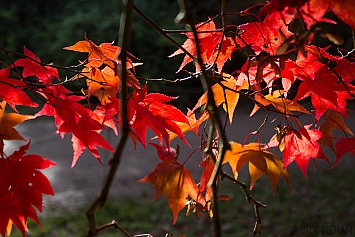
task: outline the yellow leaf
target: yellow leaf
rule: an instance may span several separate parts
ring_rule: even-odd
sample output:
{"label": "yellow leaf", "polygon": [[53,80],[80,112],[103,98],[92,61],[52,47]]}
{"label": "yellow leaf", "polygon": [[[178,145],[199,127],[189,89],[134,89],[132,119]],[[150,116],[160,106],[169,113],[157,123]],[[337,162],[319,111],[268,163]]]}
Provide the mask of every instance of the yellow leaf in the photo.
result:
{"label": "yellow leaf", "polygon": [[[296,111],[304,113],[309,113],[306,109],[299,104],[298,103],[294,103],[291,101],[284,98],[282,98],[283,91],[275,91],[271,94],[269,94],[265,96],[259,95],[261,94],[256,94],[254,98],[258,102],[262,105],[265,106],[271,105],[276,109],[282,113],[292,114],[291,110],[292,111]],[[253,110],[250,115],[251,116],[260,108],[259,106],[255,104],[255,106]]]}
{"label": "yellow leaf", "polygon": [[241,168],[247,163],[249,163],[249,171],[251,179],[250,190],[254,187],[256,181],[265,173],[269,180],[272,186],[273,194],[275,193],[277,183],[279,180],[281,174],[289,185],[288,175],[288,171],[283,167],[283,163],[281,159],[269,152],[260,149],[260,145],[257,143],[251,143],[243,146],[240,144],[235,142],[231,142],[231,150],[227,151],[224,158],[223,163],[229,163],[232,169],[235,178],[238,179],[238,174]]}
{"label": "yellow leaf", "polygon": [[[227,74],[223,74],[223,81],[212,86],[212,91],[214,95],[214,99],[217,106],[219,106],[222,104],[223,108],[228,114],[230,123],[232,123],[234,111],[239,99],[240,94],[239,91],[243,89],[248,89],[248,83],[246,82],[241,86],[237,86],[237,82],[233,76]],[[207,92],[201,96],[201,97],[193,109],[193,111],[207,103],[208,99]]]}
{"label": "yellow leaf", "polygon": [[0,140],[21,140],[26,141],[13,127],[19,124],[28,119],[32,119],[33,117],[34,116],[26,115],[22,115],[14,113],[11,113],[3,114],[6,106],[6,102],[4,100],[0,105]]}
{"label": "yellow leaf", "polygon": [[326,117],[326,121],[322,123],[320,127],[320,131],[322,132],[322,136],[319,142],[324,145],[330,148],[335,152],[336,152],[333,142],[333,130],[341,130],[350,134],[351,135],[353,135],[352,131],[345,125],[343,117],[338,113],[331,110],[328,110]]}

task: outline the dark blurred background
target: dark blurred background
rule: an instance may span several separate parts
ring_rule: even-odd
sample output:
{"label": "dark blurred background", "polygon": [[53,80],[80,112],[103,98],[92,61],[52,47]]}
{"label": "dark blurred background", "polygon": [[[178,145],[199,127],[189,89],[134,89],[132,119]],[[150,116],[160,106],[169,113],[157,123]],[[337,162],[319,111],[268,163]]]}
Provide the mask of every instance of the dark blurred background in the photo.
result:
{"label": "dark blurred background", "polygon": [[[104,42],[117,42],[120,14],[122,7],[121,1],[113,0],[101,1],[97,0],[87,1],[82,0],[72,1],[19,0],[15,1],[0,1],[0,19],[1,23],[0,32],[0,45],[4,48],[22,53],[24,45],[38,56],[45,63],[53,63],[59,66],[77,65],[78,61],[85,59],[85,54],[64,50],[62,48],[84,39],[84,34],[97,44]],[[168,56],[178,49],[154,30],[142,19],[135,12],[132,31],[131,52],[145,64],[136,68],[137,76],[144,78],[161,78],[172,80],[189,76],[183,72],[175,74],[183,60],[183,54],[169,59]],[[184,25],[174,25],[174,19],[179,11],[177,0],[167,0],[163,1],[155,0],[148,1],[136,0],[135,4],[158,25],[164,29],[184,29]],[[194,78],[183,82],[173,84],[165,82],[149,82],[149,90],[162,92],[174,96],[181,95],[177,103],[182,109],[191,108],[203,92],[200,86],[199,79]],[[205,1],[193,0],[192,4],[197,22],[207,21],[208,17],[213,17],[220,13],[220,1],[211,0]],[[228,12],[238,12],[256,2],[262,2],[262,0],[246,1],[234,1],[228,0],[227,5]],[[240,24],[242,22],[239,16],[228,17],[228,23]],[[171,34],[173,38],[180,43],[184,42],[186,37],[180,34]],[[66,71],[60,71],[61,78],[70,77],[70,73]],[[9,62],[2,52],[0,59]],[[192,64],[187,69],[194,71]],[[219,17],[215,22],[220,25]]]}

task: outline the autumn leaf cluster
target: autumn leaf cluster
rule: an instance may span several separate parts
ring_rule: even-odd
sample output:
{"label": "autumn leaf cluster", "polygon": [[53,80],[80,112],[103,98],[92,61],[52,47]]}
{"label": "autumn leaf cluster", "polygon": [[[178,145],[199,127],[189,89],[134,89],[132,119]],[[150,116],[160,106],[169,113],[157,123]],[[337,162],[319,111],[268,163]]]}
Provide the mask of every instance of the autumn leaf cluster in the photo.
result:
{"label": "autumn leaf cluster", "polygon": [[[253,20],[241,25],[225,25],[219,22],[220,16],[208,19],[204,22],[187,26],[189,30],[181,33],[187,38],[176,51],[166,56],[170,58],[183,54],[181,66],[177,69],[177,73],[187,73],[192,81],[202,75],[211,83],[210,90],[205,92],[186,114],[168,102],[179,98],[161,93],[149,93],[149,79],[139,80],[135,68],[142,65],[138,58],[129,53],[125,65],[127,77],[127,97],[122,98],[121,61],[121,49],[113,43],[96,44],[87,38],[63,49],[82,53],[83,57],[78,66],[65,68],[75,76],[61,80],[56,65],[42,63],[36,55],[25,47],[21,57],[0,69],[0,206],[0,233],[3,237],[11,232],[12,223],[16,225],[24,236],[27,229],[27,219],[31,219],[40,224],[36,213],[42,211],[42,194],[55,195],[48,180],[40,170],[52,167],[55,163],[39,155],[25,154],[30,145],[30,140],[11,155],[4,154],[4,140],[25,140],[14,127],[21,122],[41,116],[53,117],[58,133],[62,138],[68,133],[71,137],[73,151],[72,168],[87,148],[102,165],[98,147],[114,152],[114,147],[99,134],[105,129],[112,129],[117,136],[121,132],[123,117],[128,119],[130,139],[137,145],[147,146],[147,132],[149,128],[155,133],[156,142],[148,142],[156,148],[160,161],[151,173],[138,181],[153,184],[156,193],[153,200],[162,195],[167,197],[174,224],[178,219],[178,214],[188,205],[188,210],[196,211],[201,215],[204,210],[213,218],[213,200],[228,200],[224,195],[214,197],[211,183],[219,184],[219,177],[225,175],[224,166],[229,166],[232,171],[230,178],[237,182],[240,169],[247,165],[250,176],[250,190],[264,173],[269,180],[273,194],[281,176],[289,183],[287,167],[295,161],[306,179],[310,159],[318,159],[330,162],[322,148],[327,147],[335,153],[333,168],[348,151],[355,155],[355,136],[347,126],[344,119],[349,117],[349,101],[355,97],[355,67],[352,51],[342,48],[345,39],[327,30],[324,24],[338,24],[334,20],[328,19],[326,13],[331,11],[350,28],[355,27],[354,6],[350,0],[343,3],[350,7],[343,10],[337,0],[272,0],[261,8],[256,16],[248,9],[241,12],[241,16],[251,16]],[[251,131],[242,143],[222,139],[227,125],[217,128],[210,109],[212,103],[225,111],[227,119],[232,124],[241,95],[255,104],[250,116],[260,111],[277,115],[275,121],[269,121],[266,116],[264,122],[257,131]],[[183,149],[190,149],[190,145],[183,134],[192,130],[201,141],[201,146],[194,149],[184,162],[180,161],[179,148],[175,149],[169,145],[176,136],[185,144]],[[196,181],[185,165],[196,151],[200,151],[200,156],[201,177]],[[224,72],[224,66],[233,64],[235,52],[243,53],[246,59],[243,66],[230,73]],[[17,106],[38,107],[44,104],[34,116],[18,114]],[[63,85],[74,81],[83,83],[82,90],[78,93],[69,90]],[[275,134],[261,135],[265,123],[271,123],[275,128]],[[317,42],[321,37],[328,41],[328,47],[320,47]],[[312,123],[302,124],[303,117],[312,117]],[[209,123],[216,130],[207,135],[206,129]],[[193,63],[195,70],[189,73],[186,68],[189,63]],[[127,114],[121,113],[122,103],[127,103]],[[257,142],[248,142],[251,135],[257,136]],[[14,112],[4,113],[7,104]],[[343,136],[333,135],[334,130],[339,130]]]}

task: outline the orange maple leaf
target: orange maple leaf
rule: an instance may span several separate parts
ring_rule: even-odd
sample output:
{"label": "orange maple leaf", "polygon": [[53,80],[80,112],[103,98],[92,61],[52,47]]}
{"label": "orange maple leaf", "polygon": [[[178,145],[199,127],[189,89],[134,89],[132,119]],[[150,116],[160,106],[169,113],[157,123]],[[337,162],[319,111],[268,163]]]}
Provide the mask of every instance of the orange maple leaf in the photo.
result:
{"label": "orange maple leaf", "polygon": [[[268,95],[264,96],[261,94],[255,94],[254,99],[261,105],[266,106],[271,105],[275,108],[282,113],[291,114],[293,113],[290,111],[296,111],[308,114],[309,113],[304,107],[297,103],[291,103],[293,102],[282,97],[283,93],[283,91],[281,91],[277,90]],[[251,116],[260,108],[258,104],[255,104],[254,108],[250,115]]]}
{"label": "orange maple leaf", "polygon": [[[173,159],[168,159],[168,160],[161,162],[155,167],[154,171],[149,174],[145,177],[138,181],[141,182],[150,182],[154,187],[156,191],[153,201],[155,201],[158,196],[161,195],[167,196],[169,205],[174,217],[173,223],[175,224],[178,218],[178,214],[185,206],[187,202],[190,198],[203,202],[199,196],[199,190],[190,172],[184,166]],[[204,206],[204,203],[201,204]]]}
{"label": "orange maple leaf", "polygon": [[[117,56],[120,51],[120,48],[112,43],[103,43],[97,46],[95,43],[87,39],[84,41],[79,41],[73,45],[64,48],[65,50],[69,50],[88,53],[87,61],[85,61],[85,67],[82,71],[82,73],[75,78],[79,78],[86,76],[89,80],[87,81],[88,87],[88,94],[89,98],[93,93],[103,103],[108,103],[112,97],[115,97],[118,91],[119,79],[117,72],[117,65],[122,63]],[[136,89],[140,89],[140,83],[133,73],[128,70],[127,84]],[[126,68],[134,70],[135,66],[141,65],[143,63],[133,63],[131,59],[127,57]],[[101,70],[103,64],[107,66]],[[133,55],[129,54],[130,56],[134,57]]]}
{"label": "orange maple leaf", "polygon": [[281,174],[289,185],[289,179],[288,171],[283,167],[283,163],[281,159],[269,152],[265,150],[261,150],[259,143],[252,143],[242,146],[244,145],[234,142],[230,142],[231,146],[231,150],[227,151],[223,160],[223,164],[228,162],[231,167],[235,178],[237,180],[240,169],[247,163],[249,163],[249,171],[251,179],[250,188],[251,190],[256,182],[264,172],[271,182],[273,193],[274,195],[276,188],[276,186]]}
{"label": "orange maple leaf", "polygon": [[326,115],[326,121],[324,121],[321,125],[319,130],[322,132],[322,136],[319,142],[324,145],[330,148],[335,152],[336,152],[333,142],[333,130],[341,130],[350,134],[351,135],[353,135],[352,131],[345,125],[343,117],[338,113],[331,110],[328,110],[327,114]]}
{"label": "orange maple leaf", "polygon": [[[215,102],[217,106],[223,105],[223,109],[228,113],[230,122],[232,124],[234,111],[239,99],[240,94],[239,91],[243,89],[247,89],[249,84],[244,83],[240,86],[237,85],[237,82],[233,76],[227,74],[223,74],[223,81],[212,86],[212,90],[214,97]],[[208,99],[207,91],[205,92],[198,101],[195,106],[192,110],[193,111],[207,103]]]}
{"label": "orange maple leaf", "polygon": [[17,130],[13,128],[15,126],[21,123],[26,120],[34,118],[32,117],[34,116],[26,115],[22,115],[14,113],[8,113],[4,115],[4,111],[6,106],[6,102],[2,101],[0,104],[0,146],[1,156],[3,155],[3,151],[4,145],[3,140],[19,140],[26,141],[18,132]]}

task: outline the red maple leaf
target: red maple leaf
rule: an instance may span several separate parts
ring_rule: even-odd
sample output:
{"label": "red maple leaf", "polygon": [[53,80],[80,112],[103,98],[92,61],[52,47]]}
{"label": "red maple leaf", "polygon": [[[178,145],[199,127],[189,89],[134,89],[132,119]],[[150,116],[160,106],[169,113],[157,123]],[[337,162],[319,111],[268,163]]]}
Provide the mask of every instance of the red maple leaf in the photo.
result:
{"label": "red maple leaf", "polygon": [[354,15],[355,7],[353,0],[345,0],[340,2],[336,0],[328,0],[330,7],[330,8],[334,13],[337,17],[347,24],[353,28],[355,28],[355,19]]}
{"label": "red maple leaf", "polygon": [[[91,111],[78,102],[86,97],[82,96],[78,96],[72,95],[72,92],[68,90],[64,87],[60,85],[56,86],[48,86],[39,90],[41,95],[47,99],[48,101],[43,107],[41,111],[40,111],[34,116],[53,116],[55,119],[55,123],[58,129],[59,129],[61,125],[65,122],[78,122],[79,118],[89,116]],[[61,134],[63,138],[64,134]]]}
{"label": "red maple leaf", "polygon": [[27,218],[29,211],[32,206],[36,207],[41,213],[42,209],[42,194],[54,195],[54,192],[49,181],[43,173],[38,170],[49,168],[56,165],[55,163],[38,155],[26,154],[27,149],[29,148],[30,142],[27,143],[27,144],[21,147],[6,159],[0,158],[0,168],[2,171],[2,176],[0,176],[0,189],[1,193],[5,193],[6,190],[10,190],[17,199],[18,199],[23,211],[24,217]]}
{"label": "red maple leaf", "polygon": [[4,100],[5,101],[16,111],[17,111],[15,105],[20,105],[32,107],[38,107],[38,104],[32,101],[28,95],[23,91],[27,86],[28,85],[24,82],[13,78],[9,78],[10,72],[9,68],[2,68],[4,69],[0,69],[0,99]]}
{"label": "red maple leaf", "polygon": [[24,54],[29,58],[22,58],[15,61],[13,65],[18,66],[24,67],[22,74],[24,78],[31,76],[33,76],[37,77],[39,81],[45,84],[51,84],[53,81],[54,77],[58,79],[59,81],[59,77],[57,69],[51,66],[43,66],[40,59],[32,52],[25,47],[24,48]]}
{"label": "red maple leaf", "polygon": [[[201,56],[204,63],[208,65],[212,65],[216,63],[219,72],[221,71],[224,64],[230,58],[233,51],[237,50],[236,46],[231,37],[225,37],[221,30],[217,29],[213,21],[209,19],[209,21],[201,23],[196,25],[196,29],[198,33],[199,45],[201,52]],[[191,55],[196,56],[196,45],[192,31],[184,34],[189,38],[183,43],[182,47],[186,49]],[[178,71],[178,72],[190,62],[194,61],[189,55],[185,55],[182,63]],[[172,57],[185,52],[179,49],[168,57]],[[196,65],[196,70],[198,71],[201,69]]]}
{"label": "red maple leaf", "polygon": [[16,227],[20,230],[24,237],[27,230],[27,218],[34,220],[38,225],[42,227],[35,210],[32,206],[29,209],[26,217],[20,204],[19,199],[15,197],[11,190],[6,190],[0,197],[0,235],[5,236],[5,233],[10,234],[11,230],[12,223],[14,223]]}
{"label": "red maple leaf", "polygon": [[67,133],[72,132],[72,139],[71,139],[74,152],[73,159],[71,167],[74,167],[79,157],[84,151],[87,147],[89,150],[101,164],[100,156],[96,146],[101,147],[110,151],[114,151],[114,148],[98,133],[104,128],[102,124],[88,116],[86,117],[80,117],[78,121],[76,122],[69,121],[64,123],[59,127],[58,131]]}
{"label": "red maple leaf", "polygon": [[[52,116],[55,118],[55,122],[62,139],[66,133],[72,133],[72,143],[74,152],[72,164],[72,168],[75,165],[79,157],[83,152],[87,148],[101,164],[99,153],[96,146],[112,151],[115,149],[98,133],[105,127],[101,124],[105,124],[108,120],[100,119],[97,114],[77,102],[85,97],[72,95],[67,96],[66,93],[72,93],[63,87],[57,86],[47,87],[42,89],[42,94],[48,99],[49,103],[45,104],[42,110],[37,113],[36,116],[46,115],[47,116]],[[108,123],[112,128],[115,127],[112,120]]]}
{"label": "red maple leaf", "polygon": [[313,25],[319,21],[323,21],[327,22],[334,23],[334,22],[328,19],[322,18],[328,9],[329,5],[329,0],[286,0],[288,1],[282,0],[272,0],[259,11],[259,15],[264,15],[269,14],[274,12],[278,12],[282,14],[289,14],[296,15],[299,11],[299,16],[307,25],[309,30],[311,25]]}
{"label": "red maple leaf", "polygon": [[[313,106],[314,106],[316,118],[317,120],[329,109],[336,111],[346,116],[346,103],[345,99],[349,99],[351,97],[347,90],[343,85],[339,83],[338,77],[330,70],[329,70],[328,66],[325,65],[319,68],[315,74],[314,79],[310,77],[300,75],[300,78],[304,80],[299,87],[297,94],[293,101],[297,101],[306,97],[311,96]],[[354,92],[355,88],[349,84],[347,84],[347,88],[350,88]]]}
{"label": "red maple leaf", "polygon": [[[204,168],[200,179],[199,191],[201,194],[204,190],[205,192],[205,199],[207,202],[210,201],[213,195],[213,191],[211,186],[207,186],[209,182],[214,169],[215,163],[212,158],[213,157],[207,156],[200,164],[199,166]],[[218,154],[214,154],[216,155],[217,158],[218,156]]]}
{"label": "red maple leaf", "polygon": [[174,148],[169,147],[165,146],[161,146],[161,145],[150,142],[149,144],[155,147],[158,154],[158,156],[162,162],[163,161],[171,160],[175,159],[176,151]]}
{"label": "red maple leaf", "polygon": [[281,12],[288,8],[300,7],[307,3],[310,0],[270,0],[265,6],[259,10],[259,15],[261,16],[269,14],[275,11]]}
{"label": "red maple leaf", "polygon": [[332,167],[333,169],[342,156],[351,151],[355,157],[355,138],[334,138],[338,140],[339,141],[335,144],[336,150],[336,159]]}
{"label": "red maple leaf", "polygon": [[257,54],[263,51],[267,52],[271,55],[275,55],[277,50],[283,43],[280,33],[280,30],[286,38],[293,34],[288,29],[288,25],[294,18],[294,16],[286,13],[283,15],[277,12],[274,12],[266,17],[263,22],[251,22],[244,24],[238,26],[238,29],[245,32],[240,35],[241,39],[236,38],[238,44],[242,47],[248,46]]}
{"label": "red maple leaf", "polygon": [[170,144],[168,130],[176,134],[187,144],[189,143],[185,139],[181,129],[175,122],[179,122],[189,124],[188,119],[180,110],[173,106],[165,103],[177,98],[157,93],[153,93],[147,94],[147,86],[138,91],[134,91],[131,99],[128,100],[128,117],[132,128],[140,139],[139,139],[144,147],[146,147],[146,133],[149,126],[156,134],[161,144],[163,137],[168,147]]}
{"label": "red maple leaf", "polygon": [[[293,130],[287,131],[283,138],[284,146],[283,154],[284,160],[284,167],[286,167],[294,161],[295,161],[300,168],[306,179],[307,177],[306,170],[308,166],[310,158],[316,158],[323,159],[329,162],[328,158],[327,158],[318,142],[322,136],[322,132],[316,129],[310,129],[310,125],[306,125],[297,131]],[[276,135],[271,138],[271,139],[267,146],[267,147],[271,147],[278,146],[281,141],[277,141]]]}

